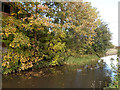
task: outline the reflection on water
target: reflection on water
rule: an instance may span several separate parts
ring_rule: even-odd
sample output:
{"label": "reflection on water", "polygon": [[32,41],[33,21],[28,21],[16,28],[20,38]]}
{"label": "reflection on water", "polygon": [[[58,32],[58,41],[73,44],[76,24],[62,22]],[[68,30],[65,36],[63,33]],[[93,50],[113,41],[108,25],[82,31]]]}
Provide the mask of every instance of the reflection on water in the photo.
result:
{"label": "reflection on water", "polygon": [[[81,68],[80,66],[65,66],[50,68],[45,68],[40,70],[25,72],[23,72],[17,75],[11,75],[3,76],[3,88],[102,88],[106,86],[111,82],[111,78],[109,77],[113,76],[114,73],[112,72],[110,64],[111,64],[112,61],[115,64],[117,64],[116,60],[117,56],[118,55],[111,55],[113,56],[109,56],[102,58],[101,59],[103,60],[99,60],[97,64],[95,65],[87,65]],[[113,58],[112,60],[110,59]],[[104,62],[106,63],[103,63]]]}
{"label": "reflection on water", "polygon": [[107,65],[106,68],[108,69],[112,69],[111,64],[114,64],[116,68],[117,62],[117,57],[118,59],[117,55],[113,55],[109,56],[100,58],[103,59],[103,63],[104,61]]}
{"label": "reflection on water", "polygon": [[[117,68],[117,62],[118,64],[117,57],[118,59],[117,55],[110,55],[112,56],[103,57],[100,59],[104,60],[102,61],[106,63],[106,67],[103,69],[114,71],[113,67],[111,66],[114,66],[114,68]],[[113,78],[115,74],[113,71],[111,75]],[[97,61],[100,62],[102,60]]]}

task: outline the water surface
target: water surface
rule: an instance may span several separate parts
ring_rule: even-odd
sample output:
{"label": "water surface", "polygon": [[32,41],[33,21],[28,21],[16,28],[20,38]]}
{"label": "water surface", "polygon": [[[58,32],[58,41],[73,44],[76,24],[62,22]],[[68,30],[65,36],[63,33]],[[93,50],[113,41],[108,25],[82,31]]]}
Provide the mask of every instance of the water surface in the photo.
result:
{"label": "water surface", "polygon": [[[117,55],[113,55],[111,56],[102,57],[103,60],[99,60],[97,64],[95,65],[87,65],[83,67],[79,66],[63,66],[55,67],[45,68],[38,70],[23,72],[17,75],[15,74],[4,75],[2,79],[2,84],[3,88],[102,88],[108,86],[111,81],[111,77],[115,76],[114,75],[110,64],[113,62],[115,66],[117,63],[116,58],[117,60]],[[112,61],[111,59],[112,57]]]}

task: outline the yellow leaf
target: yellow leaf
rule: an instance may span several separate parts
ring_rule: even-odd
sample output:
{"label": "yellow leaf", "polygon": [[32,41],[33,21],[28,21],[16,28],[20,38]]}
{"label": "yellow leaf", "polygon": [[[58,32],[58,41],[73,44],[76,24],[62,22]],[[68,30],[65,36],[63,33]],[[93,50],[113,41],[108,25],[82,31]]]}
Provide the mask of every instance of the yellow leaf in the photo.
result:
{"label": "yellow leaf", "polygon": [[16,15],[16,13],[12,13],[11,15]]}
{"label": "yellow leaf", "polygon": [[18,14],[22,14],[22,13],[21,9],[18,13]]}

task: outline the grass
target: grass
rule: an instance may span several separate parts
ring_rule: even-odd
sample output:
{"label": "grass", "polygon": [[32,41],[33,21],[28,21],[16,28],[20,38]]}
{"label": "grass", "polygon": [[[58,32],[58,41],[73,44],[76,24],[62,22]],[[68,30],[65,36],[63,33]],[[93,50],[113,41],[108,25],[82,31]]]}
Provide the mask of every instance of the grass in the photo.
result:
{"label": "grass", "polygon": [[80,66],[84,65],[89,64],[87,65],[92,64],[98,63],[96,62],[100,59],[95,55],[83,55],[85,56],[77,57],[69,57],[68,60],[66,60],[65,64],[70,65],[82,65]]}

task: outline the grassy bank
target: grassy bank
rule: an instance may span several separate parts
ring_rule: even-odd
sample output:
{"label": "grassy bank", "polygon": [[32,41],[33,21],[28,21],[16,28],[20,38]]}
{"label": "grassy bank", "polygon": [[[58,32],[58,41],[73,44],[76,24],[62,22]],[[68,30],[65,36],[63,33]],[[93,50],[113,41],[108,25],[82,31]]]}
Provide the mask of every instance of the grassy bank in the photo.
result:
{"label": "grassy bank", "polygon": [[109,49],[106,53],[106,55],[114,55],[118,53],[118,49],[110,48],[112,49]]}
{"label": "grassy bank", "polygon": [[99,59],[100,58],[95,55],[83,55],[85,56],[77,57],[69,57],[68,60],[65,61],[65,64],[70,65],[82,65],[80,66],[87,64],[92,64],[96,63]]}

